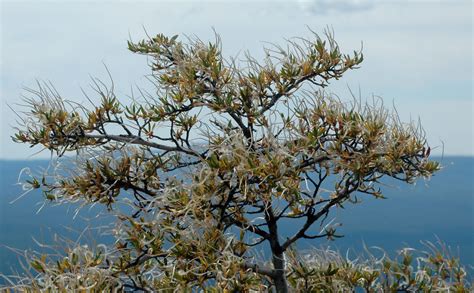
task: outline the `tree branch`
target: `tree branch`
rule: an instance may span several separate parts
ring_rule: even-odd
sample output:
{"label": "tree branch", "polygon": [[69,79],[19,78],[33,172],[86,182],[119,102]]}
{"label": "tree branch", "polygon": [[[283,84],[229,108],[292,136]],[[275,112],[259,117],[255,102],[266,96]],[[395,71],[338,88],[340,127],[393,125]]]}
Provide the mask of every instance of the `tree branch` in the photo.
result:
{"label": "tree branch", "polygon": [[265,275],[270,277],[273,278],[277,275],[275,270],[271,268],[266,267],[256,264],[245,261],[242,265],[244,269],[249,269],[254,272],[256,273]]}
{"label": "tree branch", "polygon": [[179,146],[169,146],[152,142],[145,140],[138,136],[122,135],[110,135],[106,134],[102,135],[92,134],[84,134],[83,136],[86,138],[109,140],[126,143],[142,145],[166,151],[170,151],[186,153],[186,154],[202,158],[202,155],[199,154],[192,150],[183,148]]}
{"label": "tree branch", "polygon": [[324,215],[328,213],[330,208],[339,203],[351,193],[356,189],[354,188],[349,188],[349,184],[345,184],[347,185],[338,193],[337,197],[334,198],[327,204],[316,214],[308,214],[307,220],[301,229],[290,238],[286,240],[282,247],[283,252],[293,243],[299,239],[304,237],[306,232],[312,225],[315,222],[319,219]]}

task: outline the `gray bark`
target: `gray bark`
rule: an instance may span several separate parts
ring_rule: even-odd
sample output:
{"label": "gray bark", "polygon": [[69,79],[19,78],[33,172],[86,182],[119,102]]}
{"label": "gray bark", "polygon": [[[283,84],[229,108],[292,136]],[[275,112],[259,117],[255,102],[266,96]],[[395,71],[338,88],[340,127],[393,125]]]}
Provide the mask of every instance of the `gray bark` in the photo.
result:
{"label": "gray bark", "polygon": [[275,272],[275,276],[272,279],[277,293],[288,293],[288,286],[286,278],[285,267],[285,262],[284,258],[283,253],[278,253],[280,254],[273,254],[272,260]]}

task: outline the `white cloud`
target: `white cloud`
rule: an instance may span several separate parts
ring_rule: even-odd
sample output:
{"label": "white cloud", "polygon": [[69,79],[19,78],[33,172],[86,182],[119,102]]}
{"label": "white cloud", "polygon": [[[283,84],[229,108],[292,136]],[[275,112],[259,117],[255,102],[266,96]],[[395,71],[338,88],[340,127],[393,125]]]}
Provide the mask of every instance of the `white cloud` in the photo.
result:
{"label": "white cloud", "polygon": [[370,9],[374,7],[374,0],[313,0],[309,1],[301,0],[298,2],[301,8],[302,9],[314,14],[324,14],[332,12],[353,12],[362,11]]}

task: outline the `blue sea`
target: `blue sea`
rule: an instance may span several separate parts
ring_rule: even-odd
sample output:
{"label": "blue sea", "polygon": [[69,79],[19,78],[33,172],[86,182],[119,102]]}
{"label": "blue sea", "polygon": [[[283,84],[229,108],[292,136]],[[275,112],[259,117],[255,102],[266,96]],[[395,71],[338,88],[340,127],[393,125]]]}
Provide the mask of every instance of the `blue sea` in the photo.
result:
{"label": "blue sea", "polygon": [[[380,247],[393,256],[399,248],[408,247],[423,249],[422,241],[435,242],[439,239],[451,248],[454,254],[460,257],[462,263],[471,268],[474,263],[474,157],[445,157],[435,159],[441,162],[443,169],[428,181],[421,180],[415,185],[408,185],[401,182],[392,182],[383,189],[387,199],[377,199],[362,197],[363,202],[355,205],[347,204],[330,215],[330,219],[343,224],[337,231],[345,237],[332,241],[317,239],[300,243],[298,247],[304,249],[312,246],[329,246],[344,253],[348,250],[356,252],[361,251],[364,246],[369,247],[375,246]],[[26,167],[34,171],[46,166],[49,162],[40,160],[17,161],[2,160],[0,166],[0,273],[8,274],[12,269],[19,269],[18,256],[10,248],[42,250],[33,239],[43,243],[54,244],[54,233],[76,239],[86,226],[94,228],[102,225],[108,221],[103,218],[88,220],[100,212],[101,208],[97,206],[91,209],[85,209],[74,219],[75,206],[56,206],[46,205],[38,212],[43,200],[40,192],[32,192],[12,203],[23,192],[20,185],[16,184],[21,170]],[[291,235],[295,226],[289,223],[281,225],[282,235]],[[102,237],[96,241],[111,241],[111,237]],[[65,228],[73,227],[75,232]]]}

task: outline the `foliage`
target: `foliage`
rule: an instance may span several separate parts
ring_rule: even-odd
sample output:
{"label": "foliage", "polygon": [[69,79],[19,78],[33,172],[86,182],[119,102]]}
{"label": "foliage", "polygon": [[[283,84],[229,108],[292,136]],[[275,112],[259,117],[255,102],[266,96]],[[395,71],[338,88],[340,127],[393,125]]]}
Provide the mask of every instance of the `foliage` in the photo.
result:
{"label": "foliage", "polygon": [[[472,284],[465,269],[458,260],[442,242],[436,244],[425,242],[426,251],[407,248],[400,250],[395,258],[390,258],[385,252],[378,258],[368,250],[365,255],[359,255],[353,260],[327,248],[319,249],[314,248],[300,253],[292,249],[288,250],[288,282],[295,292],[352,292],[358,290],[369,292],[471,292]],[[18,275],[8,278],[10,289],[23,292],[31,292],[51,290],[68,291],[86,290],[109,291],[120,289],[125,290],[129,289],[129,284],[117,275],[117,271],[103,261],[112,253],[103,246],[99,246],[94,250],[85,245],[76,246],[67,249],[66,256],[54,260],[50,255],[36,253],[27,256],[33,269],[39,273],[36,277],[31,275],[23,276]],[[156,278],[154,286],[166,292],[184,291],[190,289],[189,284],[173,282],[165,278]],[[254,273],[246,273],[247,289],[258,291],[268,291],[271,283]],[[242,290],[241,275],[237,275],[231,287],[234,290]],[[209,284],[206,288],[207,292],[222,291],[221,284]],[[140,287],[132,286],[133,290]]]}
{"label": "foliage", "polygon": [[358,289],[369,292],[470,292],[472,285],[469,280],[465,268],[460,264],[459,259],[452,255],[449,248],[440,241],[436,244],[429,242],[424,243],[427,250],[421,251],[410,248],[405,248],[399,251],[396,257],[392,259],[382,250],[383,255],[378,258],[367,250],[366,256],[358,256],[354,261],[343,257],[337,252],[326,249],[314,250],[302,256],[297,255],[293,250],[289,258],[290,265],[289,282],[296,291],[301,292],[352,292]]}
{"label": "foliage", "polygon": [[[52,172],[31,180],[30,187],[43,190],[46,199],[58,203],[80,201],[85,204],[102,203],[117,215],[115,252],[97,264],[78,252],[79,266],[86,273],[102,275],[130,288],[212,288],[243,291],[274,286],[278,292],[287,292],[292,269],[285,260],[291,248],[299,239],[336,238],[336,226],[324,223],[330,212],[348,202],[356,203],[361,195],[383,198],[380,186],[381,177],[391,177],[411,184],[421,177],[429,177],[439,169],[438,163],[429,160],[430,151],[420,126],[400,122],[396,114],[386,110],[378,100],[368,105],[355,100],[347,104],[324,90],[331,79],[339,79],[348,70],[357,68],[363,59],[361,52],[342,54],[331,33],[327,33],[324,40],[315,34],[313,40],[299,39],[287,42],[287,50],[277,46],[265,49],[266,56],[261,63],[247,54],[245,61],[223,58],[219,37],[212,43],[205,43],[198,39],[189,39],[185,42],[161,35],[136,43],[129,42],[129,50],[150,57],[152,93],[143,90],[127,104],[116,96],[113,81],[110,87],[96,79],[93,87],[102,101],[91,108],[65,100],[50,84],[39,84],[37,90],[30,90],[34,97],[27,99],[28,112],[20,115],[23,121],[13,139],[32,146],[40,145],[61,157],[72,152],[76,154],[65,170]],[[253,251],[266,243],[273,254],[270,262],[259,264]],[[281,235],[278,223],[296,220],[300,223],[293,235]],[[125,213],[115,207],[121,202],[128,203],[130,213]],[[317,223],[325,228],[318,234],[311,230]],[[52,275],[36,262],[40,274]],[[76,268],[65,267],[65,272],[77,272]],[[54,274],[63,275],[61,269],[57,268]]]}

